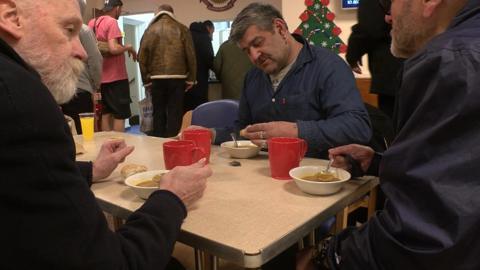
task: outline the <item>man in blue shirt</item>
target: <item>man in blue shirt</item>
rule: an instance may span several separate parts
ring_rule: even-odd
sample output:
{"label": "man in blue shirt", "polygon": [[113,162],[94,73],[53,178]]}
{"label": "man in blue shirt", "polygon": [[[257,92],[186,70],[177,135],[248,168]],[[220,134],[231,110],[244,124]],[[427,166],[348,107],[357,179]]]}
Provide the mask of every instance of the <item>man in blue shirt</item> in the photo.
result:
{"label": "man in blue shirt", "polygon": [[[366,143],[370,140],[371,132],[369,119],[359,94],[351,71],[341,58],[325,49],[312,46],[300,36],[290,34],[281,13],[270,5],[253,3],[240,12],[233,24],[230,38],[247,54],[256,67],[247,74],[240,102],[239,115],[236,130],[243,129],[240,135],[260,145],[267,139],[273,137],[300,137],[308,142],[307,156],[325,158],[329,148],[354,142]],[[216,129],[216,143],[228,140],[230,130],[226,129]]]}

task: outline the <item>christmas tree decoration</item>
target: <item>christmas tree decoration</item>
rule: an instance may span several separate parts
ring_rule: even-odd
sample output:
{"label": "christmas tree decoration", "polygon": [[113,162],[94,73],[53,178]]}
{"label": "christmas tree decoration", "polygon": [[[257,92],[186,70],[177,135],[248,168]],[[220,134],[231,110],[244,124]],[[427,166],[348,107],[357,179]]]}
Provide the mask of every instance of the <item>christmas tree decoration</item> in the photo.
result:
{"label": "christmas tree decoration", "polygon": [[304,12],[301,13],[299,17],[302,22],[294,32],[303,36],[310,44],[323,47],[337,53],[344,53],[347,51],[347,47],[344,42],[340,39],[341,29],[334,24],[335,14],[328,9],[329,0],[305,0],[305,4],[307,8]]}
{"label": "christmas tree decoration", "polygon": [[327,20],[331,21],[332,23],[335,18],[335,14],[331,12],[327,13],[326,16]]}

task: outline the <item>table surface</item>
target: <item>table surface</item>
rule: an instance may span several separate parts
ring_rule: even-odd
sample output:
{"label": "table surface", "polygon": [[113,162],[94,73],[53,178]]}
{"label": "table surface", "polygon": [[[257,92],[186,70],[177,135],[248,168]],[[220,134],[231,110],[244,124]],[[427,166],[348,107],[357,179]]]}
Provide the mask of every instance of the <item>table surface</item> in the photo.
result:
{"label": "table surface", "polygon": [[[262,153],[253,159],[236,159],[241,162],[241,167],[232,167],[228,163],[232,160],[224,150],[217,146],[212,146],[210,165],[214,174],[208,179],[208,185],[203,197],[189,210],[188,216],[184,221],[178,241],[247,268],[259,267],[305,236],[324,221],[367,193],[371,189],[379,183],[376,177],[365,177],[347,182],[339,193],[327,196],[313,196],[302,192],[292,180],[276,180],[270,177],[270,173],[267,153]],[[93,141],[83,141],[82,136],[75,136],[75,141],[83,145],[86,153],[77,156],[78,160],[94,160],[102,143],[110,138],[124,138],[127,144],[135,146],[135,151],[126,159],[125,163],[135,163],[145,165],[151,170],[164,169],[162,144],[169,139],[112,132],[95,133]],[[92,185],[92,190],[103,210],[121,218],[125,218],[145,202],[136,196],[131,189],[124,184],[119,172],[123,164],[121,164],[106,181]],[[325,160],[305,158],[300,165],[313,165],[326,164]]]}

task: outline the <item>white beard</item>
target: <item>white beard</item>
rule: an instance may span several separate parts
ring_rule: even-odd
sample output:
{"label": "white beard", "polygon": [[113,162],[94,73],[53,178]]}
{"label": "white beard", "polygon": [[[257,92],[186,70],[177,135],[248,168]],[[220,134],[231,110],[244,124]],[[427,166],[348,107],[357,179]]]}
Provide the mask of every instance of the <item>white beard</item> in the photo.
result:
{"label": "white beard", "polygon": [[56,69],[51,73],[43,74],[41,70],[37,69],[41,76],[44,83],[50,91],[54,98],[58,104],[62,104],[66,103],[71,100],[74,96],[76,92],[76,87],[79,77],[84,69],[84,64],[81,60],[77,59],[70,59],[61,66]]}
{"label": "white beard", "polygon": [[20,48],[19,53],[26,62],[30,65],[40,74],[42,81],[49,90],[58,104],[63,104],[69,101],[75,95],[77,82],[79,77],[85,68],[84,63],[80,60],[72,57],[68,59],[61,64],[56,66],[55,63],[47,53],[43,53],[41,49]]}

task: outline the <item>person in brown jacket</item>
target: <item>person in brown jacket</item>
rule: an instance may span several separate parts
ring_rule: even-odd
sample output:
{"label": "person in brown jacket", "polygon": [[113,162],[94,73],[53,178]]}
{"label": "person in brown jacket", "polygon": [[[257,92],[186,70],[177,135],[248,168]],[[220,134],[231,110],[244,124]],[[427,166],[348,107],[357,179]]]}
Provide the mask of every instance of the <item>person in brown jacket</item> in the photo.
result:
{"label": "person in brown jacket", "polygon": [[196,81],[196,59],[194,47],[190,32],[187,27],[176,20],[173,9],[170,5],[161,5],[158,10],[159,11],[153,19],[143,35],[139,52],[139,63],[143,82],[147,90],[151,89],[151,93],[153,109],[153,131],[150,135],[161,137],[171,137],[177,135],[180,129],[182,120],[183,112],[184,92],[192,88]]}

